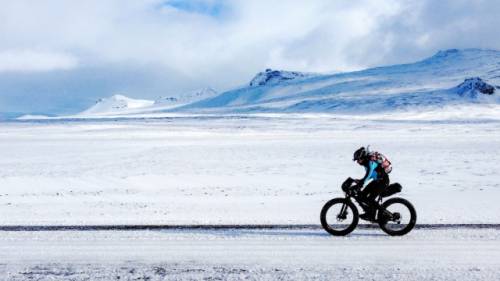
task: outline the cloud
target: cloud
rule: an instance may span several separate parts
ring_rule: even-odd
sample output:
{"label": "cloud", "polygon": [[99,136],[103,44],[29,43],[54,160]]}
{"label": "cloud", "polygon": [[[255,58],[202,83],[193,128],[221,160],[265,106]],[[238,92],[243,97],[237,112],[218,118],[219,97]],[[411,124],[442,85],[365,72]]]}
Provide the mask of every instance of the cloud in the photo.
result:
{"label": "cloud", "polygon": [[[110,95],[117,91],[139,98],[153,98],[208,86],[221,90],[247,83],[255,73],[267,67],[316,72],[348,71],[385,64],[415,61],[430,55],[440,49],[474,47],[500,49],[500,16],[500,2],[492,0],[445,0],[441,1],[423,0],[370,0],[348,1],[316,0],[305,1],[287,0],[183,0],[77,0],[73,1],[53,0],[37,1],[18,0],[0,2],[0,80],[5,81],[9,76],[11,88],[2,87],[0,95],[0,112],[13,101],[1,97],[6,94],[42,98],[57,91],[61,106],[72,102],[82,105],[101,95]],[[77,83],[78,76],[90,69],[103,76],[87,75],[80,77],[88,83]],[[18,71],[22,75],[16,78],[7,75]],[[44,86],[41,76],[53,82]],[[18,90],[28,87],[29,91]]]}
{"label": "cloud", "polygon": [[9,50],[0,52],[0,72],[36,72],[60,70],[68,70],[77,67],[78,61],[74,56],[62,53],[40,52],[29,50]]}

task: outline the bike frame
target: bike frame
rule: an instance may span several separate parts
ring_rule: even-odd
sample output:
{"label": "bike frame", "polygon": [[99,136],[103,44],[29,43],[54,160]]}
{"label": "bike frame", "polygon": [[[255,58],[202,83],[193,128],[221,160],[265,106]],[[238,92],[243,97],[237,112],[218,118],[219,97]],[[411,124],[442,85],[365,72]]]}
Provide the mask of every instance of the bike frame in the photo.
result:
{"label": "bike frame", "polygon": [[[354,198],[355,202],[360,206],[362,207],[367,204],[362,201],[360,196],[359,193],[359,189],[357,190],[349,189],[349,190],[345,192],[345,198],[350,201],[352,202],[351,198]],[[381,207],[383,202],[382,196],[378,195],[375,201],[375,202],[379,203],[375,206],[372,206],[376,208],[375,218],[376,218],[379,212],[387,212],[389,219],[392,219],[393,215],[385,209]],[[343,204],[339,216],[344,216],[347,206],[346,204]]]}
{"label": "bike frame", "polygon": [[[404,235],[413,229],[416,223],[416,211],[412,204],[406,199],[398,197],[388,198],[402,190],[401,184],[394,183],[376,197],[376,202],[366,201],[359,185],[353,184],[358,182],[349,177],[341,186],[346,196],[331,199],[325,204],[321,210],[320,219],[322,227],[331,234],[337,236],[346,235],[353,231],[358,224],[359,219],[366,220],[372,223],[377,223],[383,231],[392,236]],[[374,212],[374,217],[360,217],[359,212],[359,208],[371,211],[367,208],[372,208]],[[392,208],[393,205],[396,206],[402,205],[403,209],[400,207]],[[335,206],[334,210],[331,206]]]}

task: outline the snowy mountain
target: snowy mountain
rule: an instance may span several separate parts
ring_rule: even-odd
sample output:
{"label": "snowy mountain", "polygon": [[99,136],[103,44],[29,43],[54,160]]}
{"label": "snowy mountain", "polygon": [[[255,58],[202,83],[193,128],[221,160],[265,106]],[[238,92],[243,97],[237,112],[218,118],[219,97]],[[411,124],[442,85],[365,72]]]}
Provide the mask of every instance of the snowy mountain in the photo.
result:
{"label": "snowy mountain", "polygon": [[101,116],[137,114],[164,111],[168,111],[181,106],[216,96],[217,92],[211,88],[205,88],[181,94],[177,96],[171,96],[161,97],[154,101],[150,100],[133,99],[122,95],[115,95],[108,98],[103,98],[98,100],[95,105],[77,115],[78,116],[89,116],[96,117]]}
{"label": "snowy mountain", "polygon": [[264,86],[277,85],[290,80],[294,80],[296,81],[305,78],[314,76],[313,74],[297,72],[286,71],[278,70],[267,69],[263,72],[260,72],[253,78],[249,84],[250,87]]}
{"label": "snowy mountain", "polygon": [[213,97],[218,94],[214,89],[210,88],[204,88],[186,93],[184,93],[178,96],[173,96],[161,97],[154,102],[155,106],[176,106],[183,105],[194,102],[204,99]]}
{"label": "snowy mountain", "polygon": [[500,106],[499,88],[500,82],[500,51],[476,49],[451,49],[438,52],[429,58],[413,63],[373,68],[360,71],[331,74],[317,74],[268,69],[258,73],[244,86],[219,94],[211,88],[207,88],[174,96],[161,97],[155,101],[131,99],[121,95],[116,95],[109,98],[101,99],[93,106],[79,115],[99,116],[170,113],[268,113],[329,113],[352,114],[404,112],[412,111],[417,112],[443,111],[443,108],[452,108],[459,113],[460,107],[481,105],[490,107]]}
{"label": "snowy mountain", "polygon": [[[369,113],[388,111],[396,109],[404,110],[419,108],[423,110],[451,105],[482,102],[483,103],[498,103],[498,93],[491,90],[500,84],[500,52],[493,50],[469,49],[460,50],[452,49],[437,52],[434,56],[414,63],[373,68],[360,71],[325,75],[269,70],[259,73],[251,81],[249,85],[225,92],[218,96],[178,108],[175,111],[198,112],[314,112]],[[479,94],[465,95],[469,88],[475,93],[491,92],[492,98],[484,99]]]}
{"label": "snowy mountain", "polygon": [[496,87],[490,85],[482,80],[481,78],[476,77],[474,78],[469,78],[467,79],[456,88],[455,91],[457,93],[461,96],[468,96],[473,98],[476,97],[483,95],[493,95],[496,91]]}
{"label": "snowy mountain", "polygon": [[131,109],[137,109],[146,108],[154,104],[154,101],[147,100],[133,99],[127,97],[122,95],[114,95],[108,98],[103,98],[98,100],[95,105],[84,111],[79,114],[84,115],[104,115],[111,114],[119,112],[125,112]]}

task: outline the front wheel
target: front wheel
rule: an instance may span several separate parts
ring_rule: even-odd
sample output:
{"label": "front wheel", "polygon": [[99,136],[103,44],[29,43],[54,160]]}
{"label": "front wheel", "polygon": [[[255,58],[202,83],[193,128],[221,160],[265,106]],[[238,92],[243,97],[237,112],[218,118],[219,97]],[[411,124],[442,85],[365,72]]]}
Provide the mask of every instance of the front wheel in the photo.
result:
{"label": "front wheel", "polygon": [[343,236],[348,234],[353,231],[356,227],[358,223],[359,219],[359,215],[358,211],[356,207],[350,200],[343,198],[336,198],[327,202],[321,210],[320,219],[323,228],[329,233],[336,236]]}
{"label": "front wheel", "polygon": [[400,236],[406,234],[412,230],[416,223],[417,216],[416,211],[412,204],[405,199],[401,198],[391,198],[383,203],[381,207],[383,211],[379,211],[378,216],[378,221],[379,225],[383,231],[390,235],[395,236]]}

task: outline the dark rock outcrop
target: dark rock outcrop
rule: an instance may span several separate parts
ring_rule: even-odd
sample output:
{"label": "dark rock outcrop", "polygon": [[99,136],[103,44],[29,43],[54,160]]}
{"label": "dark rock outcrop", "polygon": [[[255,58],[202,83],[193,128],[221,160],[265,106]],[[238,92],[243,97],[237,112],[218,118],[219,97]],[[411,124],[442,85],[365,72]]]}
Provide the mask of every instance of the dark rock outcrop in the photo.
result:
{"label": "dark rock outcrop", "polygon": [[469,78],[465,79],[463,83],[462,83],[456,87],[457,93],[462,96],[470,94],[474,95],[478,93],[488,95],[493,95],[495,92],[495,87],[487,83],[480,78],[479,77],[475,77],[473,78]]}
{"label": "dark rock outcrop", "polygon": [[251,81],[249,85],[252,87],[256,86],[271,85],[279,84],[281,82],[295,79],[300,78],[305,78],[311,76],[310,74],[298,72],[288,71],[283,71],[277,70],[267,69],[263,72],[259,72]]}

